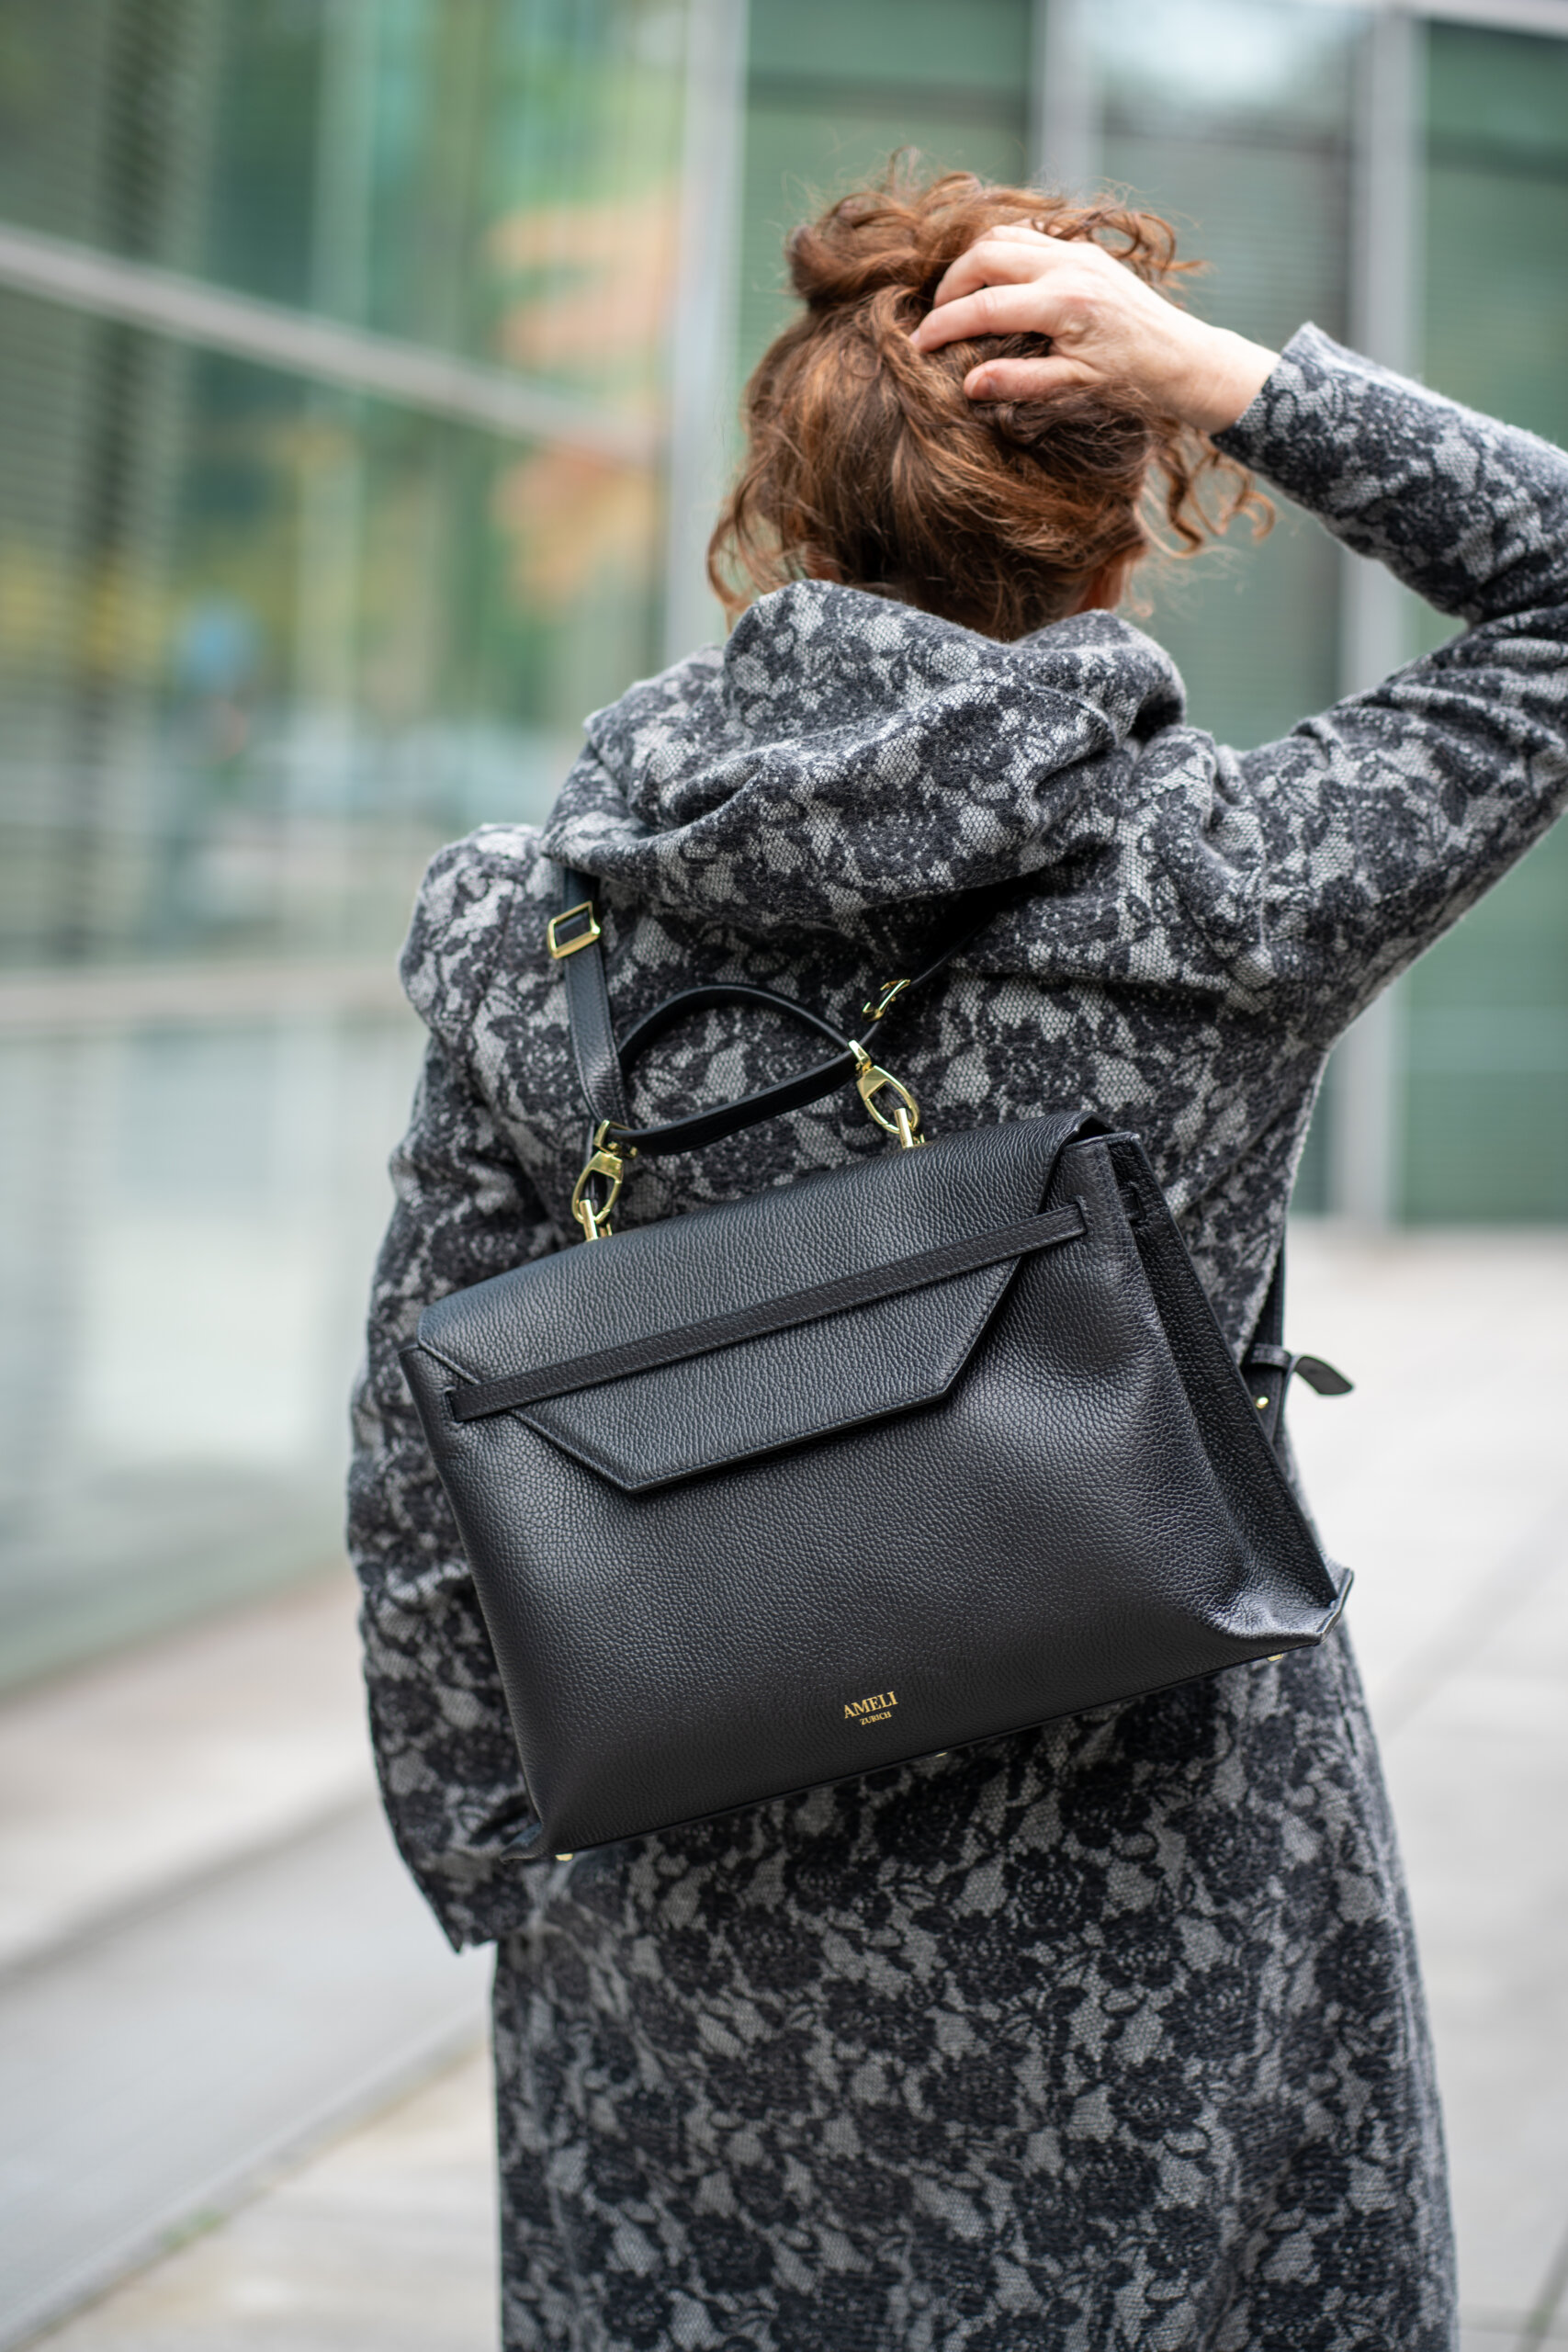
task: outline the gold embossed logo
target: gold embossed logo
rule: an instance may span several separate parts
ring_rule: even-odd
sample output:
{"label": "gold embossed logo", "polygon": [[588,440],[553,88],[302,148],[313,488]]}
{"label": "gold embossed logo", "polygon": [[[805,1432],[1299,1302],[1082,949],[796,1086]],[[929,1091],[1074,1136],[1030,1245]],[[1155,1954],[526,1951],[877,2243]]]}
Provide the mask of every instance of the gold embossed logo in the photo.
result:
{"label": "gold embossed logo", "polygon": [[863,1724],[886,1722],[890,1720],[892,1711],[897,1704],[896,1694],[889,1690],[844,1704],[845,1720],[854,1720]]}

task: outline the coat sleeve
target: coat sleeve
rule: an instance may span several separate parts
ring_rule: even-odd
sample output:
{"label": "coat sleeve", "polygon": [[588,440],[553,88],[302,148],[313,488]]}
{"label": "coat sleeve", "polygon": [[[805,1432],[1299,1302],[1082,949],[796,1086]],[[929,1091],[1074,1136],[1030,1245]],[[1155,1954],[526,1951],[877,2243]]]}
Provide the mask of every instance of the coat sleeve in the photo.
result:
{"label": "coat sleeve", "polygon": [[409,1127],[390,1163],[395,1205],[374,1275],[366,1358],[354,1397],[348,1541],[362,1589],[362,1624],[372,1736],[384,1803],[400,1852],[454,1944],[484,1941],[527,1922],[539,1876],[509,1852],[534,1826],[491,1646],[451,1511],[435,1473],[397,1356],[430,1300],[557,1248],[560,1240],[468,1069],[463,1049],[468,1001],[482,987],[504,933],[504,902],[462,844],[437,859],[422,894],[403,967],[410,992],[433,1030]]}
{"label": "coat sleeve", "polygon": [[1212,806],[1180,847],[1192,891],[1248,932],[1263,981],[1282,985],[1326,1042],[1494,884],[1551,823],[1568,794],[1568,455],[1379,368],[1308,326],[1293,338],[1258,399],[1219,443],[1312,513],[1358,553],[1378,560],[1431,605],[1466,626],[1448,644],[1255,752],[1221,754]]}

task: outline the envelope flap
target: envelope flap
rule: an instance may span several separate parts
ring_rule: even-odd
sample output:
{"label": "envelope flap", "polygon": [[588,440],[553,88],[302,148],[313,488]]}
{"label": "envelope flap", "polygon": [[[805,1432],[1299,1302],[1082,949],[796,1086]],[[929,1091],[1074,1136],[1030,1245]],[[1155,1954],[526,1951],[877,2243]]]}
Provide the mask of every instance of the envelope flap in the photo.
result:
{"label": "envelope flap", "polygon": [[[463,1382],[489,1382],[559,1365],[820,1289],[1029,1217],[1043,1206],[1059,1150],[1085,1124],[1077,1112],[971,1130],[918,1149],[833,1170],[736,1202],[558,1252],[434,1304],[422,1317],[418,1344]],[[792,1327],[514,1408],[530,1427],[615,1484],[632,1490],[660,1486],[929,1401],[950,1386],[1004,1293],[1016,1261],[1007,1261]]]}

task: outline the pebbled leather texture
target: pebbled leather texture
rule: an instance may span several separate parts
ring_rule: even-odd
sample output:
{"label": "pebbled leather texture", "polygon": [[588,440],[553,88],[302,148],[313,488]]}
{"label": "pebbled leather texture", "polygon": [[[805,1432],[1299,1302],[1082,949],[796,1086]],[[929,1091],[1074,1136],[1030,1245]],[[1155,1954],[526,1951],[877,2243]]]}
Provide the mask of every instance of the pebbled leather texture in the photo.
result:
{"label": "pebbled leather texture", "polygon": [[[468,1550],[542,1828],[535,1854],[582,1849],[1073,1713],[1322,1639],[1348,1582],[1330,1570],[1303,1519],[1135,1139],[1088,1136],[1073,1112],[980,1129],[536,1261],[427,1307],[404,1367]],[[459,1422],[449,1405],[456,1380],[493,1378],[746,1310],[1034,1214],[1077,1207],[1083,1234],[1002,1265],[530,1407]]]}
{"label": "pebbled leather texture", "polygon": [[678,1364],[897,1299],[925,1286],[1012,1265],[1023,1255],[1079,1238],[1087,1228],[1077,1206],[1024,1219],[867,1270],[783,1295],[759,1306],[719,1314],[653,1336],[545,1364],[539,1370],[460,1384],[447,1394],[454,1417],[460,1421],[619,1383],[634,1374]]}

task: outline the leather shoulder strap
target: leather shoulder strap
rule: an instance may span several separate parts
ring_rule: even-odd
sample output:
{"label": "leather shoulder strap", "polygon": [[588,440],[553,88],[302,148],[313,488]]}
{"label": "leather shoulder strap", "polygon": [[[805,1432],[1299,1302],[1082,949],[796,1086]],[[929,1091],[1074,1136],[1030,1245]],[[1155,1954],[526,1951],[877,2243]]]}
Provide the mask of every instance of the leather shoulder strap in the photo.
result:
{"label": "leather shoulder strap", "polygon": [[1292,1352],[1284,1344],[1285,1244],[1281,1238],[1256,1329],[1242,1362],[1243,1374],[1270,1442],[1278,1444],[1286,1397],[1292,1379],[1298,1374],[1319,1395],[1337,1396],[1351,1393],[1353,1384],[1335,1367],[1316,1356]]}
{"label": "leather shoulder strap", "polygon": [[557,912],[548,928],[549,952],[562,966],[572,1048],[583,1097],[595,1125],[607,1121],[618,1126],[627,1124],[629,1114],[624,1075],[614,1030],[600,940],[596,887],[587,876],[562,866]]}
{"label": "leather shoulder strap", "polygon": [[1286,1251],[1282,1237],[1274,1259],[1269,1281],[1253,1336],[1253,1347],[1262,1344],[1277,1347],[1282,1345],[1285,1317]]}

